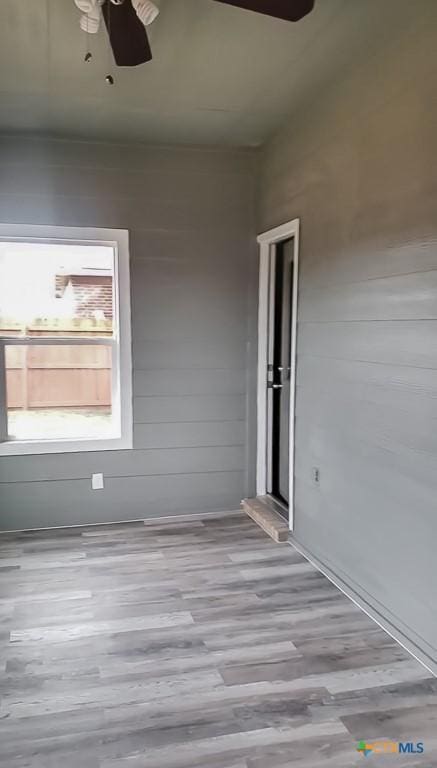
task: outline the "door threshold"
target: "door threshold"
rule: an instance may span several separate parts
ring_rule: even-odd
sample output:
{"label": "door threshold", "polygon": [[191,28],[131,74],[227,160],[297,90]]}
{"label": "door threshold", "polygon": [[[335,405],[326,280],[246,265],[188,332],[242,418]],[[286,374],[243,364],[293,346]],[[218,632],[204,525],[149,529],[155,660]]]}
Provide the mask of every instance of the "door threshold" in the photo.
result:
{"label": "door threshold", "polygon": [[288,522],[279,512],[277,506],[277,502],[270,497],[266,496],[246,499],[242,500],[242,509],[277,543],[287,543],[289,538],[289,529]]}
{"label": "door threshold", "polygon": [[279,514],[288,523],[289,517],[289,506],[285,502],[278,498],[270,494],[265,494],[267,495],[258,498],[262,499],[264,503]]}

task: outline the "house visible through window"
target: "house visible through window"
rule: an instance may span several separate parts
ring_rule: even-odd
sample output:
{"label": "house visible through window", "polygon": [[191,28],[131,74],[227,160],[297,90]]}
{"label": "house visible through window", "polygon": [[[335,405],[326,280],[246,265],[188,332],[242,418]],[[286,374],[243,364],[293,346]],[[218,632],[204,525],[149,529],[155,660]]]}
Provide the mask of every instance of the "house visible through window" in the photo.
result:
{"label": "house visible through window", "polygon": [[109,234],[118,238],[105,242],[103,237],[83,240],[64,237],[66,230],[56,230],[60,240],[29,236],[26,227],[22,237],[7,237],[0,227],[0,453],[25,453],[131,447],[131,407],[129,303],[127,235],[123,232],[96,231],[100,235]]}

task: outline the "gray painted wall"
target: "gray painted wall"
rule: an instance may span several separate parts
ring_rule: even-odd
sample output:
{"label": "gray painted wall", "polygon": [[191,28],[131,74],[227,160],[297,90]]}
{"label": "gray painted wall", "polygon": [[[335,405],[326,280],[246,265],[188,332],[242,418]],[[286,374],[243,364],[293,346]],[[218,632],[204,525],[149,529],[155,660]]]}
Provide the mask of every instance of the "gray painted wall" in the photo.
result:
{"label": "gray painted wall", "polygon": [[[417,17],[403,31],[345,71],[343,80],[331,85],[317,102],[310,103],[263,152],[260,231],[297,217],[301,218],[301,232],[296,425],[296,539],[353,586],[432,658],[437,659],[437,572],[435,546],[437,534],[437,3],[420,0],[410,5]],[[320,487],[313,485],[311,469],[320,467]]]}
{"label": "gray painted wall", "polygon": [[[254,157],[252,152],[149,148],[4,137],[0,138],[0,222],[14,222],[123,228],[130,230],[133,332],[134,450],[110,452],[0,458],[0,529],[15,529],[109,521],[179,513],[237,508],[242,498],[253,490],[254,446],[247,415],[253,408],[254,325],[252,293],[256,291],[257,260],[254,236]],[[103,472],[106,480],[105,491],[90,491],[90,477],[92,472]]]}

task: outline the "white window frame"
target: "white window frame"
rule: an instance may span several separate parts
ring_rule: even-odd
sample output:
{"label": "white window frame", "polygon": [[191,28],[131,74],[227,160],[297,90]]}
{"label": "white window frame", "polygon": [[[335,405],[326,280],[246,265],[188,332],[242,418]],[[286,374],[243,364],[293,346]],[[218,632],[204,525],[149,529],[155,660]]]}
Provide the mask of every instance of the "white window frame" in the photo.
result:
{"label": "white window frame", "polygon": [[[133,443],[132,388],[131,316],[130,303],[129,237],[128,230],[32,225],[18,225],[0,224],[0,241],[13,241],[25,243],[96,245],[113,247],[114,254],[114,333],[112,338],[94,338],[18,337],[0,337],[0,456],[44,454],[132,449]],[[95,438],[31,440],[8,440],[7,433],[5,348],[9,345],[28,345],[32,346],[51,345],[100,345],[112,347],[112,415],[116,436],[108,438]]]}

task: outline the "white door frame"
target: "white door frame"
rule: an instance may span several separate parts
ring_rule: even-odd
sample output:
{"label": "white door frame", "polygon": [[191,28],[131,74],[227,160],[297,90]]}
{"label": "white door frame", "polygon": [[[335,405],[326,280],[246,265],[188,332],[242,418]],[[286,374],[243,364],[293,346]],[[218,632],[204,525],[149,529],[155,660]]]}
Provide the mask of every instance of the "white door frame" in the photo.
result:
{"label": "white door frame", "polygon": [[271,256],[273,247],[282,241],[294,238],[293,303],[291,342],[290,416],[289,433],[290,442],[289,449],[289,487],[290,491],[289,512],[289,524],[290,530],[294,530],[294,449],[295,415],[296,359],[298,283],[299,227],[299,219],[296,219],[263,233],[258,236],[257,241],[260,247],[258,329],[258,362],[257,385],[257,459],[256,490],[259,497],[267,494],[268,434],[268,396],[267,379],[269,316],[271,305],[269,294],[269,281]]}

